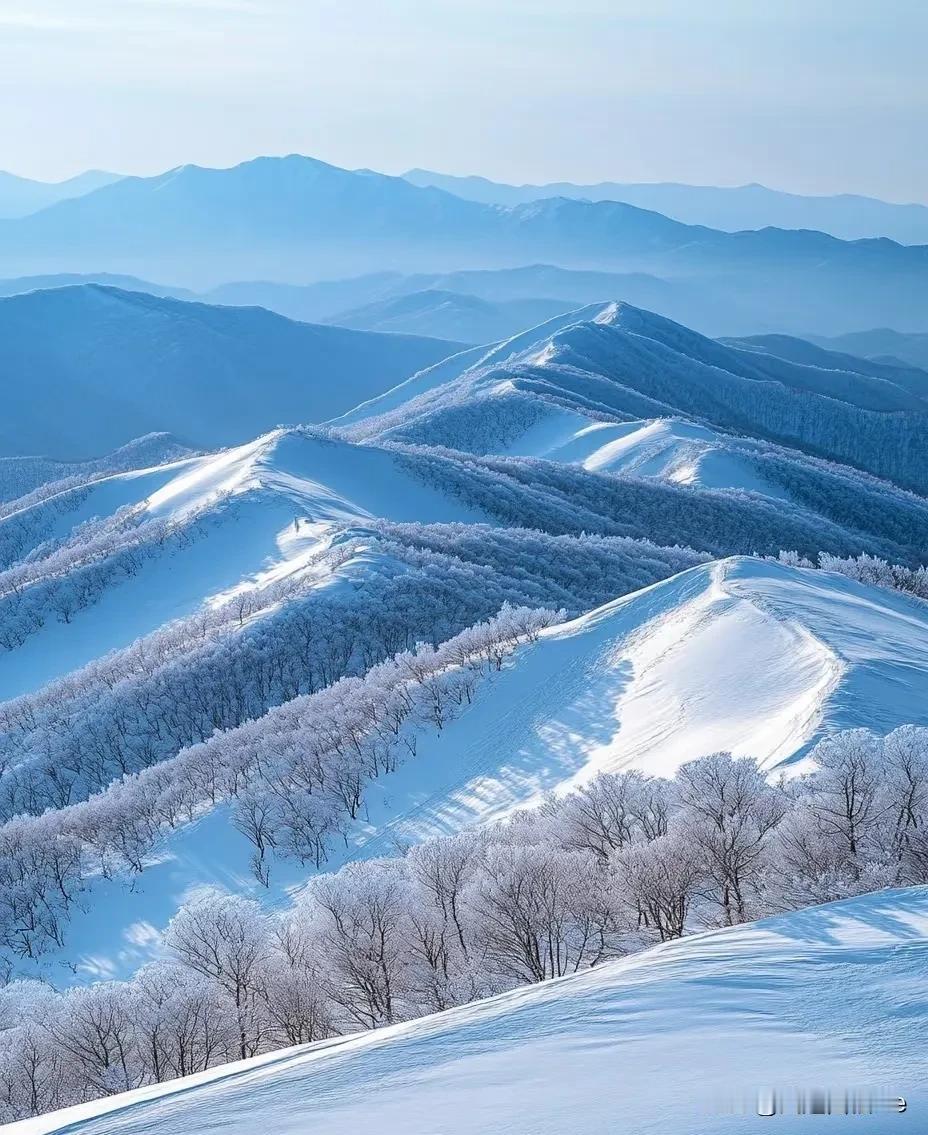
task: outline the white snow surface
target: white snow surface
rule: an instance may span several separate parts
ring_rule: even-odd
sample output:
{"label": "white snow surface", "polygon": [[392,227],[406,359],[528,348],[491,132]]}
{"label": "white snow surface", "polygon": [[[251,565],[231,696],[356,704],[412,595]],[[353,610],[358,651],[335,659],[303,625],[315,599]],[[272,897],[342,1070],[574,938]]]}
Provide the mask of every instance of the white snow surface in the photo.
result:
{"label": "white snow surface", "polygon": [[[650,477],[698,488],[749,491],[782,500],[791,499],[782,486],[765,478],[752,457],[771,452],[771,443],[726,432],[677,416],[668,403],[666,417],[633,419],[598,402],[596,390],[621,385],[623,370],[640,365],[636,360],[623,360],[624,339],[613,341],[610,377],[605,380],[596,361],[586,359],[584,343],[588,331],[598,326],[670,342],[684,357],[689,347],[699,358],[699,335],[626,304],[611,302],[590,305],[558,316],[490,348],[477,348],[445,359],[330,423],[350,436],[371,439],[403,435],[406,429],[425,431],[417,439],[455,446],[454,433],[431,417],[464,406],[481,409],[484,420],[483,446],[491,453],[540,458],[581,465],[588,471]],[[503,403],[519,404],[532,422],[511,437],[497,420]]]}
{"label": "white snow surface", "polygon": [[515,808],[537,804],[546,791],[562,792],[603,772],[632,768],[670,776],[681,763],[718,751],[753,757],[767,770],[804,767],[804,756],[820,736],[842,728],[865,727],[884,733],[904,723],[928,724],[928,605],[903,595],[858,584],[840,575],[736,556],[694,568],[544,632],[537,643],[521,649],[502,672],[485,682],[473,704],[441,731],[419,737],[416,757],[368,787],[366,798],[372,823],[359,837],[365,854],[389,854],[399,844],[505,816]]}
{"label": "white snow surface", "polygon": [[[826,1090],[840,1107],[846,1091],[863,1090],[888,1106],[848,1120],[854,1131],[869,1134],[925,1130],[928,1101],[924,1037],[928,1022],[928,888],[918,887],[869,895],[679,940],[585,972],[377,1031],[291,1049],[11,1125],[7,1135],[251,1135],[346,1135],[375,1130],[381,1135],[665,1135],[738,1135],[766,1127],[757,1114],[758,1093],[776,1091],[794,1110],[770,1123],[775,1130],[793,1133],[843,1126],[839,1117],[822,1120],[795,1115],[794,1091]],[[889,1099],[902,1096],[908,1105],[905,1116],[889,1110]]]}
{"label": "white snow surface", "polygon": [[[538,361],[538,353],[547,350],[547,338],[584,321],[607,322],[615,316],[617,308],[615,303],[589,305],[557,316],[495,345],[474,347],[447,358],[419,372],[391,389],[364,402],[346,413],[331,420],[333,427],[348,427],[377,418],[399,408],[404,408],[420,396],[436,392],[442,393],[444,388],[466,376],[469,388],[478,390],[485,384],[484,373],[496,367],[522,360]],[[471,374],[478,376],[475,382]]]}
{"label": "white snow surface", "polygon": [[[109,588],[95,603],[76,613],[68,625],[51,618],[17,650],[0,652],[0,699],[27,693],[208,603],[218,603],[243,588],[258,586],[303,571],[311,557],[328,544],[337,525],[365,522],[374,516],[397,521],[487,521],[482,513],[427,486],[405,471],[394,455],[383,448],[324,439],[298,431],[276,430],[249,443],[210,455],[100,479],[73,509],[59,514],[53,536],[65,538],[77,525],[93,517],[108,517],[124,506],[136,506],[151,516],[179,520],[199,518],[199,526],[189,544],[144,560],[138,573]],[[56,508],[55,500],[34,507]]]}
{"label": "white snow surface", "polygon": [[552,408],[513,442],[501,448],[501,452],[515,456],[538,457],[582,466],[587,471],[603,473],[622,473],[704,488],[745,490],[784,500],[789,496],[782,488],[761,477],[748,461],[731,452],[732,441],[737,441],[739,447],[762,452],[763,443],[747,439],[734,439],[702,425],[679,419],[646,419],[618,423],[593,420],[575,412]]}

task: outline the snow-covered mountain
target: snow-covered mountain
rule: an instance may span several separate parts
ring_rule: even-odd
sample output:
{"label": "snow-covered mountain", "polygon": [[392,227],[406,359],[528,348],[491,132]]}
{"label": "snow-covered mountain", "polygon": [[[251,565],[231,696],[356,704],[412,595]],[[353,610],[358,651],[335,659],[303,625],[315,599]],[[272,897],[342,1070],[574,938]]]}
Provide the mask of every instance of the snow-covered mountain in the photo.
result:
{"label": "snow-covered mountain", "polygon": [[[798,363],[828,370],[850,371],[885,380],[908,389],[917,396],[923,398],[928,387],[928,371],[914,362],[907,362],[903,359],[890,357],[890,351],[867,352],[835,349],[829,346],[830,341],[823,340],[819,343],[784,335],[757,335],[737,338],[721,338],[722,342],[739,349],[755,350]],[[899,339],[910,339],[916,352],[918,336],[900,336]]]}
{"label": "snow-covered mountain", "polygon": [[[0,974],[66,985],[126,977],[163,951],[165,926],[208,886],[282,906],[315,893],[312,877],[351,864],[361,870],[438,836],[483,829],[525,807],[537,818],[603,773],[671,777],[687,761],[722,751],[758,761],[758,788],[806,769],[811,747],[843,730],[928,726],[928,585],[922,565],[928,545],[928,469],[922,443],[928,408],[918,371],[851,359],[795,340],[718,341],[619,301],[566,312],[500,343],[457,351],[453,343],[295,323],[261,309],[217,307],[86,285],[0,300],[11,330],[8,357],[46,385],[19,383],[8,405],[17,438],[54,426],[98,454],[107,431],[171,411],[167,426],[211,452],[179,452],[172,437],[155,436],[88,463],[6,458],[28,491],[0,508]],[[595,1040],[563,1024],[588,1019],[583,992],[601,990],[608,1021],[656,957],[654,1004],[682,995],[675,976],[718,948],[702,977],[748,982],[782,960],[791,921],[781,930],[730,930],[601,969],[565,984],[453,1012],[454,1045],[483,1044],[480,1021],[505,1029],[537,1004],[558,1006],[538,1021],[592,1051]],[[732,1021],[728,996],[700,1003],[668,1039],[650,1026],[635,1042],[642,1065],[658,1051],[690,1052],[701,1030]],[[89,1126],[173,1123],[174,1096],[136,1110],[85,1112]],[[71,1067],[65,1101],[158,1078],[134,1069],[93,1081]],[[275,1077],[290,1055],[242,1073],[304,1126]],[[835,894],[862,888],[869,862],[822,866]],[[392,1050],[388,1031],[328,1047],[332,1056]],[[604,932],[602,958],[641,944],[641,926]],[[877,947],[875,899],[849,914],[868,949]],[[222,1110],[236,1072],[203,1088],[227,1126],[246,1113]],[[426,1061],[436,1026],[428,1020],[403,1033]],[[776,1053],[802,1030],[777,1002]],[[0,1003],[0,1029],[21,1029],[2,1015],[17,998],[45,992],[17,986]],[[508,986],[500,980],[438,1002],[445,1006]],[[267,1027],[252,1052],[290,1035]],[[908,933],[902,896],[892,941]],[[39,1110],[16,1090],[13,1115]],[[325,415],[327,424],[267,428]],[[301,1076],[315,1054],[292,1055]],[[683,919],[677,932],[718,922]],[[0,1083],[18,1075],[1,1058]],[[345,1083],[366,1075],[348,1063]]]}
{"label": "snow-covered mountain", "polygon": [[[346,444],[280,430],[224,452],[106,476],[60,490],[17,509],[15,501],[0,522],[0,544],[11,567],[6,579],[27,570],[33,592],[64,587],[90,570],[83,551],[90,525],[102,544],[94,565],[101,579],[65,617],[47,618],[12,649],[0,652],[0,698],[26,693],[197,610],[203,603],[217,604],[243,589],[260,589],[306,570],[314,555],[325,549],[338,526],[362,524],[376,517],[401,522],[472,522],[486,519],[483,514],[413,478],[392,453],[378,448]],[[134,553],[131,571],[107,568],[125,554],[127,541]],[[49,594],[42,603],[51,611],[63,601]]]}
{"label": "snow-covered mountain", "polygon": [[[298,431],[277,431],[222,453],[61,484],[6,505],[0,523],[6,633],[0,659],[0,692],[7,697],[25,694],[200,608],[293,579],[296,584],[341,533],[381,523],[427,525],[490,523],[651,540],[667,545],[682,541],[708,555],[791,549],[813,557],[819,550],[847,556],[864,551],[915,566],[928,529],[928,505],[920,498],[852,471],[674,419],[609,423],[556,408],[502,448],[502,460],[386,443],[369,443]],[[564,597],[552,590],[544,601],[560,604]]]}
{"label": "snow-covered mountain", "polygon": [[917,887],[869,895],[683,939],[588,971],[389,1028],[296,1047],[9,1126],[10,1135],[206,1135],[220,1129],[230,1135],[248,1135],[258,1122],[279,1135],[309,1135],[366,1129],[376,1099],[377,1127],[386,1135],[482,1135],[490,1130],[518,1135],[556,1135],[569,1129],[603,1135],[622,1129],[649,1135],[670,1130],[686,1135],[716,1135],[753,1129],[777,1102],[776,1129],[799,1133],[808,1129],[813,1092],[839,1117],[855,1097],[874,1110],[852,1117],[855,1131],[893,1135],[928,1105],[924,1083],[923,1036],[928,1021],[921,992],[928,978],[928,890]]}
{"label": "snow-covered mountain", "polygon": [[476,702],[436,735],[418,740],[416,760],[380,782],[372,791],[371,820],[361,840],[367,854],[385,854],[394,846],[487,821],[608,772],[632,768],[669,777],[683,762],[713,751],[753,757],[768,771],[796,762],[823,734],[860,726],[884,733],[906,722],[928,723],[928,609],[920,601],[861,585],[837,575],[739,557],[699,566],[546,631],[480,694]]}
{"label": "snow-covered mountain", "polygon": [[42,456],[0,457],[0,502],[21,500],[18,507],[25,507],[21,499],[41,487],[43,496],[66,487],[62,482],[75,483],[112,473],[134,470],[165,463],[189,455],[191,450],[177,441],[172,435],[163,432],[147,434],[130,442],[111,453],[82,460],[69,462]]}
{"label": "snow-covered mountain", "polygon": [[[623,303],[595,305],[555,318],[486,352],[464,353],[355,409],[336,423],[359,436],[390,436],[421,443],[496,452],[518,445],[528,429],[535,430],[542,448],[558,436],[566,442],[579,421],[561,419],[564,409],[595,419],[622,420],[681,415],[733,433],[743,431],[861,467],[917,489],[928,481],[917,438],[925,428],[928,401],[919,381],[908,381],[911,372],[885,371],[886,378],[847,370],[828,369],[710,340],[671,321]],[[553,438],[544,438],[547,421]]]}
{"label": "snow-covered mountain", "polygon": [[5,378],[5,404],[0,430],[0,449],[6,455],[42,454],[61,459],[94,457],[151,431],[167,431],[197,448],[241,442],[278,425],[320,420],[345,410],[458,349],[458,345],[431,338],[388,336],[293,322],[266,310],[217,307],[92,285],[33,292],[0,299],[0,366]]}
{"label": "snow-covered mountain", "polygon": [[580,185],[567,182],[513,186],[478,177],[457,177],[416,168],[403,176],[414,185],[437,187],[469,200],[510,206],[553,197],[619,201],[661,213],[688,224],[698,224],[730,232],[774,226],[785,229],[809,229],[828,233],[846,240],[886,237],[904,244],[928,244],[928,207],[923,204],[897,204],[853,194],[817,196],[788,193],[756,184],[731,187],[703,186],[669,183],[603,183]]}

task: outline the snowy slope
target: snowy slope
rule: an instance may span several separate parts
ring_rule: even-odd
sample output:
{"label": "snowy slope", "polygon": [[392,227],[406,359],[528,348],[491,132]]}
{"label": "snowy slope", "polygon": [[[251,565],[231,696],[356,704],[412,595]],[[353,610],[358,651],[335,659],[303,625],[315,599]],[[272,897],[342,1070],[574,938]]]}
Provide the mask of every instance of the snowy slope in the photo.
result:
{"label": "snowy slope", "polygon": [[470,352],[442,362],[335,420],[332,424],[358,437],[392,437],[483,452],[503,452],[520,442],[523,432],[561,409],[598,422],[681,418],[732,436],[732,442],[748,435],[858,467],[918,490],[928,485],[928,470],[916,441],[928,420],[925,391],[868,373],[812,365],[714,341],[665,318],[618,302],[592,305],[552,319],[485,352]]}
{"label": "snowy slope", "polygon": [[[905,722],[928,724],[928,605],[826,573],[742,557],[696,567],[547,631],[480,686],[475,701],[438,732],[426,725],[417,730],[415,755],[365,787],[363,812],[344,843],[334,845],[324,868],[331,871],[350,859],[390,854],[414,841],[503,817],[517,807],[536,805],[544,792],[565,790],[603,772],[632,767],[670,776],[680,763],[722,750],[756,758],[771,772],[781,767],[802,768],[801,757],[826,732],[860,725],[884,733]],[[249,866],[252,847],[229,823],[224,807],[169,835],[146,870],[128,889],[120,879],[98,882],[88,912],[73,912],[67,956],[77,964],[79,976],[125,976],[145,958],[131,946],[131,928],[142,922],[165,925],[190,887],[212,885],[255,892]],[[271,895],[281,902],[305,881],[309,868],[283,858],[274,865]]]}
{"label": "snowy slope", "polygon": [[681,763],[719,750],[755,757],[768,771],[797,761],[823,733],[861,725],[882,733],[907,722],[928,723],[928,605],[834,575],[746,558],[735,558],[696,567],[547,631],[483,688],[474,703],[439,734],[419,737],[416,758],[370,786],[367,798],[371,824],[356,837],[363,854],[387,854],[399,843],[501,817],[515,807],[536,803],[545,791],[562,790],[604,772],[630,767],[669,776]]}
{"label": "snowy slope", "polygon": [[152,433],[136,439],[108,454],[77,462],[64,462],[42,456],[12,457],[0,457],[0,502],[13,502],[39,488],[66,479],[86,479],[111,473],[136,470],[156,464],[160,464],[179,459],[192,451],[167,433]]}
{"label": "snowy slope", "polygon": [[[617,1131],[646,1135],[727,1135],[756,1129],[758,1093],[777,1090],[794,1113],[777,1115],[776,1131],[803,1132],[823,1125],[795,1115],[795,1092],[823,1089],[842,1107],[845,1090],[868,1089],[886,1105],[873,1114],[854,1117],[853,1130],[870,1133],[921,1130],[926,1107],[924,1035],[928,1022],[928,887],[873,894],[733,928],[692,936],[585,972],[386,1029],[285,1051],[9,1126],[9,1135],[213,1135],[249,1135],[258,1129],[280,1135],[326,1135],[375,1129],[383,1135],[614,1135]],[[903,1096],[908,1114],[890,1111],[889,1101]]]}
{"label": "snowy slope", "polygon": [[502,448],[503,452],[519,456],[531,456],[581,465],[587,471],[629,474],[638,477],[653,477],[673,483],[699,487],[751,491],[779,499],[789,499],[785,489],[763,476],[750,460],[750,454],[763,454],[764,444],[750,439],[733,439],[707,427],[677,419],[655,419],[618,423],[594,421],[572,412],[553,409],[540,418],[512,443]]}
{"label": "snowy slope", "polygon": [[[247,444],[214,454],[104,478],[93,483],[86,492],[67,492],[26,510],[41,522],[42,539],[67,539],[78,525],[95,517],[108,518],[126,506],[137,508],[140,519],[159,518],[190,526],[190,539],[179,547],[157,548],[133,576],[119,578],[94,604],[76,612],[68,624],[51,618],[18,649],[0,652],[0,697],[9,698],[31,690],[196,609],[201,603],[227,596],[230,590],[267,583],[298,571],[330,540],[336,525],[377,517],[401,521],[485,521],[479,512],[420,483],[402,468],[394,455],[377,448],[325,440],[297,431],[277,430]],[[16,513],[0,521],[0,528],[24,518]]]}

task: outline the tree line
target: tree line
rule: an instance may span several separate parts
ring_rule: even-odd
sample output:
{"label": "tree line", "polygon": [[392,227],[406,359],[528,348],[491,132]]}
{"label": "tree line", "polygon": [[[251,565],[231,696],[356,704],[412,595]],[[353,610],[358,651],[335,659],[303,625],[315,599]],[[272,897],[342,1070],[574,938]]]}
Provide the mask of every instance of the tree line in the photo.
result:
{"label": "tree line", "polygon": [[59,992],[37,982],[13,982],[0,991],[0,1119],[13,1119],[187,1074],[273,1049],[414,1018],[529,983],[569,974],[695,930],[728,925],[884,887],[928,882],[928,730],[906,725],[883,737],[858,729],[828,736],[810,754],[814,772],[772,783],[752,760],[718,753],[685,764],[671,781],[629,771],[606,774],[502,823],[420,843],[401,856],[350,863],[335,873],[316,876],[288,909],[273,913],[251,898],[216,891],[203,894],[180,909],[158,940],[157,957],[127,982],[106,982]]}

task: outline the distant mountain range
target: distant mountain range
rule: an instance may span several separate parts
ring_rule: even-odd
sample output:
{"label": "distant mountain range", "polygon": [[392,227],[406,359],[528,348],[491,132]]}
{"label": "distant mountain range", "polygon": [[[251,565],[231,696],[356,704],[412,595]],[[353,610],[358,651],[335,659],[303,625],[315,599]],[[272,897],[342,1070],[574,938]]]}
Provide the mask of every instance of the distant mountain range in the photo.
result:
{"label": "distant mountain range", "polygon": [[902,362],[916,367],[928,369],[928,333],[904,333],[887,328],[878,328],[871,330],[861,331],[830,338],[810,335],[810,339],[828,348],[887,362]]}
{"label": "distant mountain range", "polygon": [[52,273],[40,275],[19,277],[0,280],[0,297],[14,296],[36,291],[86,285],[97,285],[157,296],[191,300],[203,300],[202,296],[188,289],[159,284],[132,276],[103,273]]}
{"label": "distant mountain range", "polygon": [[443,273],[450,269],[514,268],[541,262],[584,271],[643,273],[701,293],[703,308],[716,312],[712,333],[742,334],[775,331],[835,334],[881,324],[928,330],[928,247],[905,247],[888,240],[845,242],[819,232],[779,230],[731,233],[685,224],[626,203],[552,199],[507,207],[468,201],[442,190],[367,171],[346,171],[306,157],[262,158],[225,171],[186,166],[155,178],[128,178],[27,217],[0,222],[0,270],[7,276],[55,272],[113,272],[170,280],[202,290],[235,279],[307,280],[383,271]]}
{"label": "distant mountain range", "polygon": [[16,218],[28,215],[55,203],[84,195],[119,180],[121,175],[97,170],[88,171],[64,181],[51,183],[25,178],[0,170],[0,218]]}
{"label": "distant mountain range", "polygon": [[[642,273],[618,273],[572,270],[538,263],[520,268],[408,274],[389,271],[301,285],[261,281],[238,281],[197,292],[132,276],[98,273],[29,276],[0,280],[0,296],[56,287],[95,283],[126,290],[229,306],[259,306],[300,321],[341,323],[345,320],[376,318],[377,305],[402,301],[399,309],[386,314],[392,330],[399,330],[411,319],[420,319],[431,327],[427,334],[442,335],[437,328],[449,315],[436,307],[434,325],[428,313],[432,303],[408,299],[423,293],[453,295],[458,309],[467,308],[474,343],[502,337],[501,329],[511,327],[509,335],[537,324],[551,314],[617,296],[710,333],[753,332],[758,326],[749,313],[740,311],[735,300],[722,312],[702,287],[682,281],[670,281]],[[484,300],[488,306],[480,307],[473,300]],[[513,319],[525,319],[514,327]]]}
{"label": "distant mountain range", "polygon": [[4,378],[4,403],[0,431],[0,452],[7,455],[41,454],[58,459],[93,458],[148,432],[165,430],[198,447],[232,444],[278,424],[322,419],[341,412],[459,349],[459,345],[430,338],[390,336],[294,322],[259,308],[238,309],[190,303],[93,285],[27,293],[0,300],[0,371]]}
{"label": "distant mountain range", "polygon": [[[928,371],[897,356],[837,349],[846,339],[848,348],[856,341],[867,343],[870,335],[879,336],[881,332],[861,332],[834,340],[825,339],[810,341],[783,335],[762,335],[737,338],[723,338],[719,341],[740,349],[755,350],[803,365],[867,375],[904,387],[922,398],[928,396]],[[912,354],[917,353],[918,336],[898,336],[902,340],[915,340]],[[928,366],[928,352],[924,352],[924,363]],[[884,332],[889,336],[896,333]]]}
{"label": "distant mountain range", "polygon": [[438,187],[468,200],[511,207],[537,200],[560,197],[593,201],[619,201],[658,212],[688,224],[704,225],[727,232],[772,227],[821,231],[846,240],[886,237],[904,244],[928,244],[928,206],[919,203],[897,204],[854,194],[814,196],[789,193],[754,184],[735,187],[698,186],[676,183],[627,183],[605,182],[583,185],[564,182],[535,185],[509,185],[474,176],[453,176],[416,168],[403,175],[413,185]]}
{"label": "distant mountain range", "polygon": [[544,299],[507,300],[495,303],[474,296],[435,289],[429,289],[375,302],[332,316],[327,322],[361,330],[428,335],[480,344],[505,339],[570,309],[572,304],[564,301]]}

